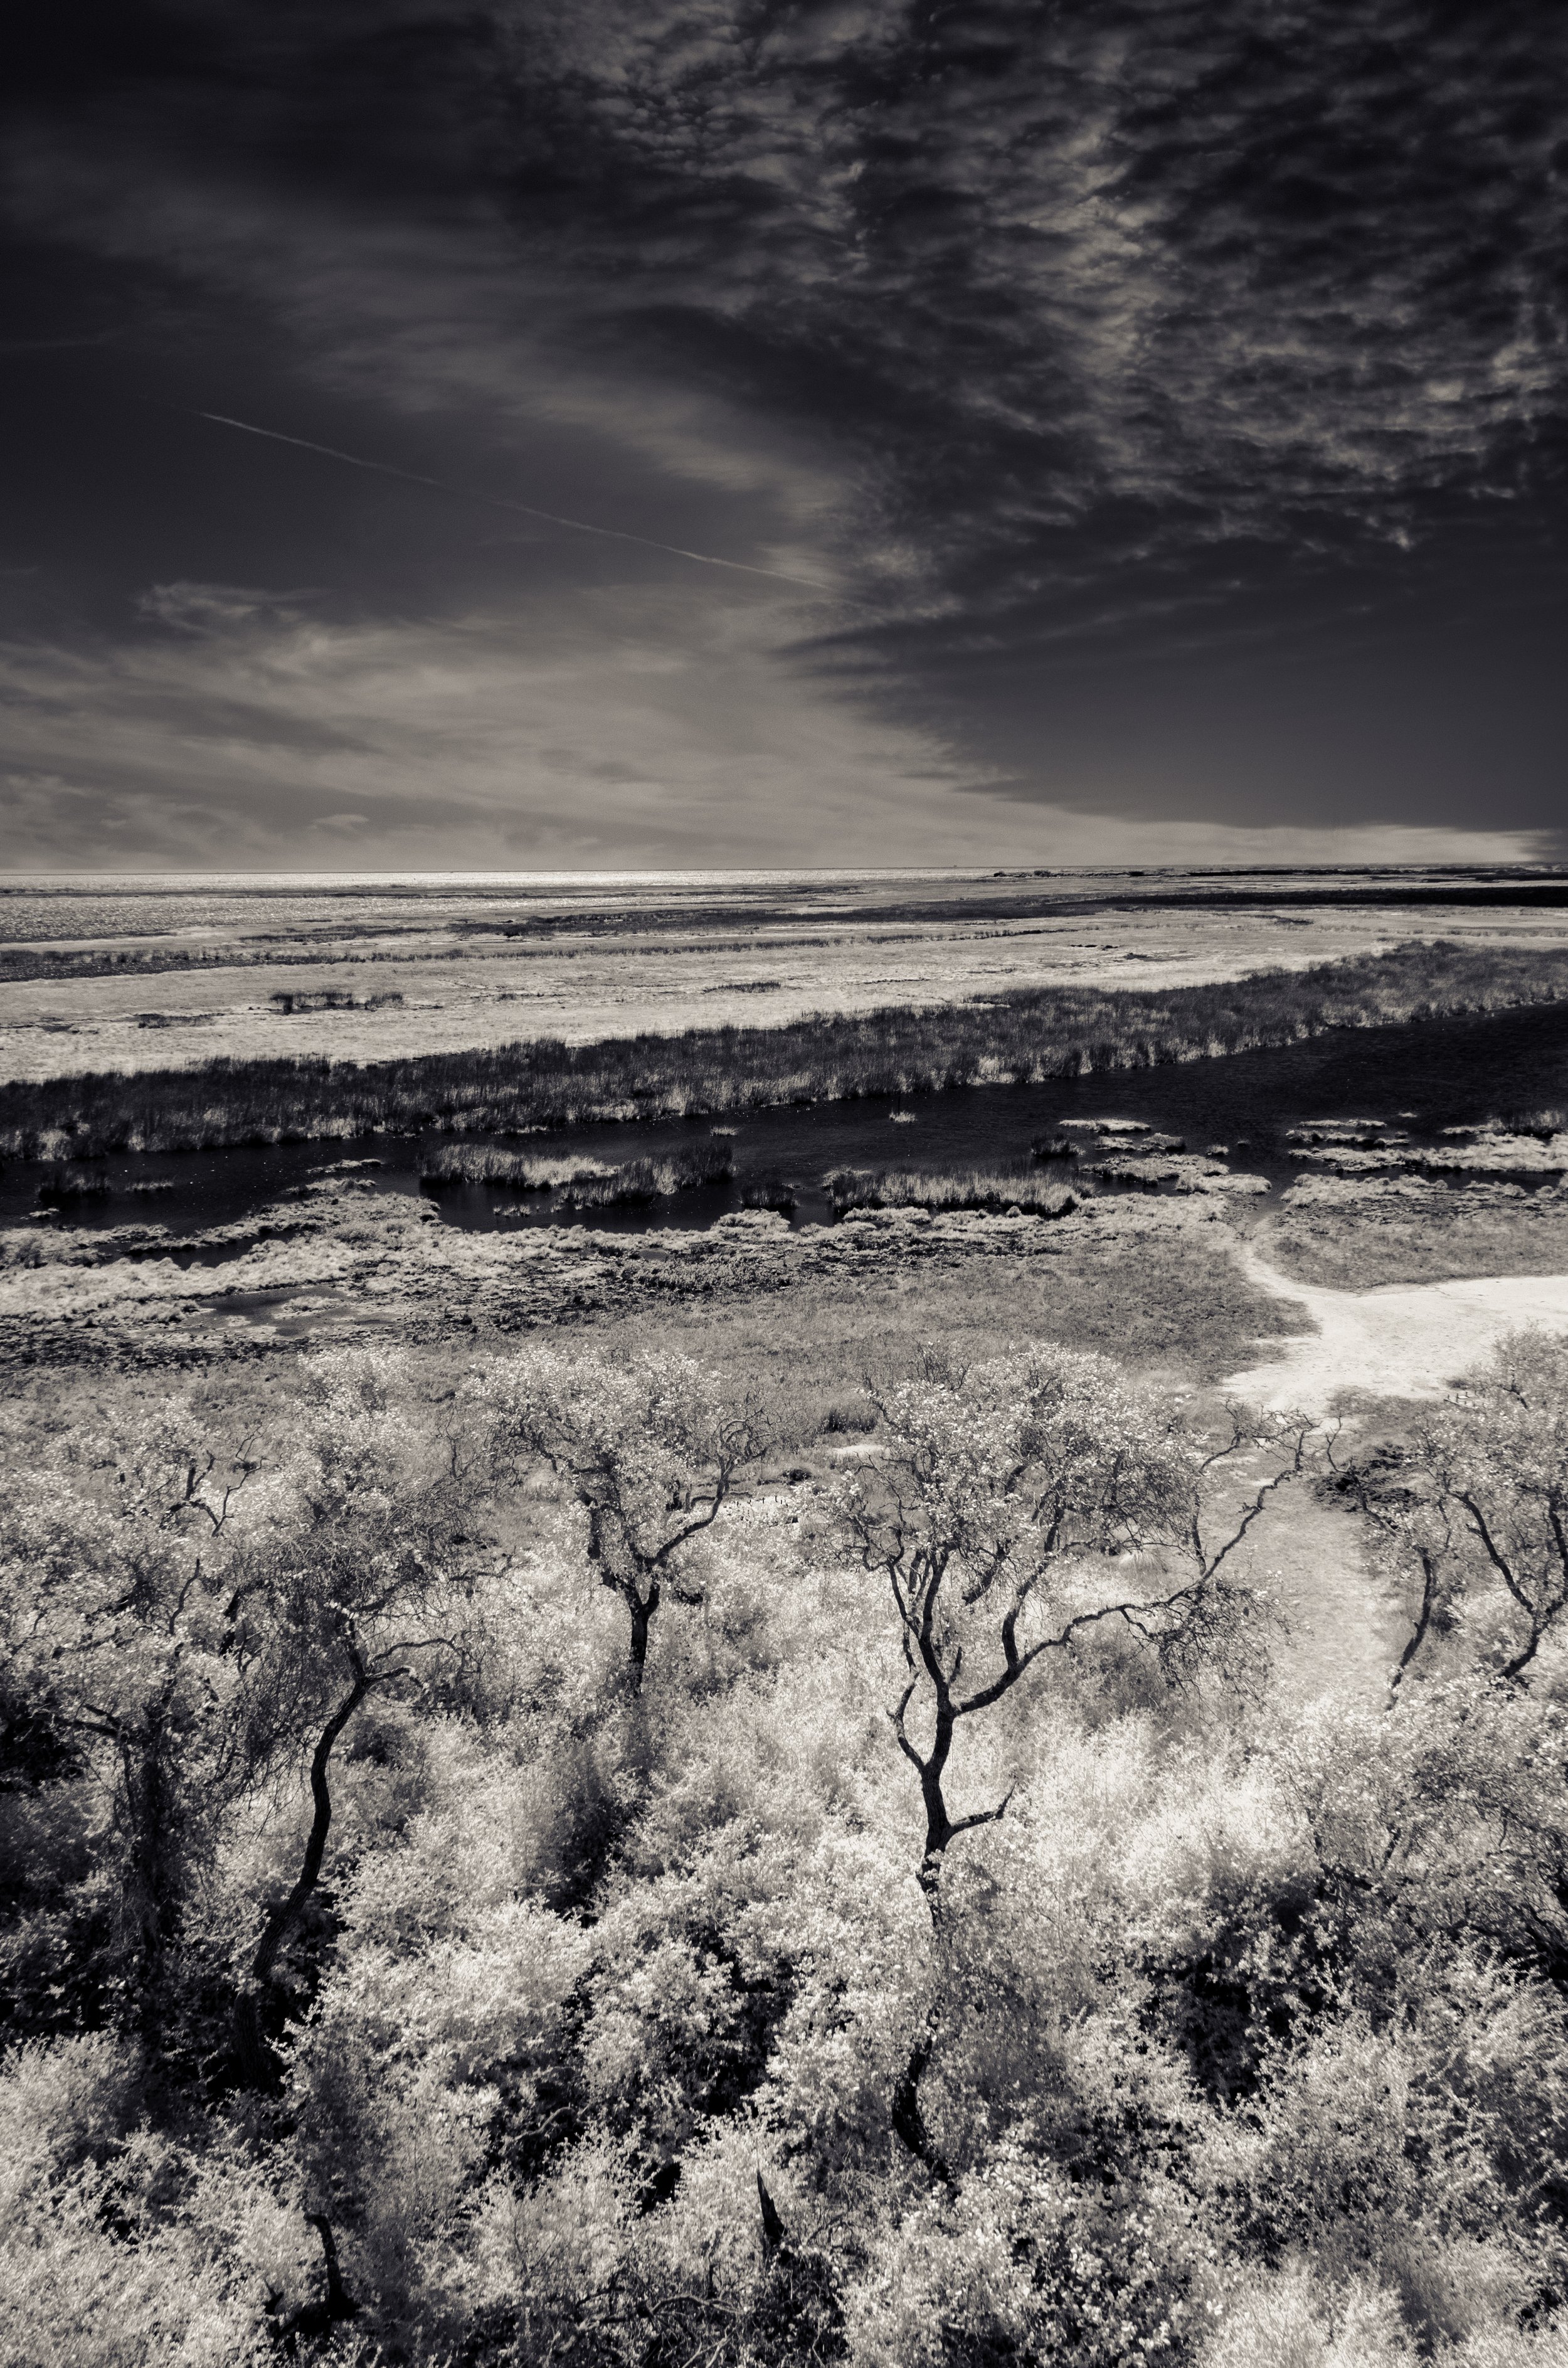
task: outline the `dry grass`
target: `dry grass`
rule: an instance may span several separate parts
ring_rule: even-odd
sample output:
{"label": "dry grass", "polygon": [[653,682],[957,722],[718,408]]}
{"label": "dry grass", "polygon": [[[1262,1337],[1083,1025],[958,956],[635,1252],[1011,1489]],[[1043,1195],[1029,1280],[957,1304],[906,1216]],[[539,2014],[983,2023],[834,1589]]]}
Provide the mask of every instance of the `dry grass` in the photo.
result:
{"label": "dry grass", "polygon": [[723,1182],[733,1174],[733,1154],[727,1144],[716,1141],[703,1151],[631,1161],[606,1170],[601,1176],[567,1185],[562,1198],[583,1208],[643,1205],[687,1190]]}
{"label": "dry grass", "polygon": [[864,1375],[912,1370],[935,1340],[962,1362],[1002,1355],[1039,1338],[1113,1356],[1134,1370],[1200,1387],[1248,1360],[1260,1338],[1288,1337],[1306,1323],[1305,1313],[1256,1288],[1240,1272],[1227,1230],[1218,1227],[1075,1244],[1061,1258],[977,1255],[946,1267],[910,1265],[843,1280],[799,1276],[778,1294],[661,1301],[656,1311],[588,1318],[583,1338],[677,1347],[730,1377],[766,1384],[788,1416],[788,1444],[802,1447],[846,1431]]}
{"label": "dry grass", "polygon": [[1507,1185],[1479,1183],[1460,1190],[1419,1178],[1355,1180],[1314,1178],[1293,1187],[1259,1236],[1259,1247],[1281,1272],[1308,1283],[1353,1292],[1385,1285],[1438,1282],[1472,1278],[1568,1272],[1568,1194],[1561,1188],[1527,1192]]}
{"label": "dry grass", "polygon": [[614,1175],[614,1166],[586,1157],[548,1158],[510,1151],[493,1144],[443,1144],[426,1157],[421,1168],[421,1181],[427,1184],[469,1184],[503,1185],[524,1191],[544,1191]]}
{"label": "dry grass", "polygon": [[1054,1217],[1067,1213],[1077,1204],[1072,1191],[1035,1176],[978,1171],[930,1175],[901,1170],[841,1168],[830,1171],[824,1180],[831,1207],[839,1215],[857,1209],[923,1208],[932,1212],[984,1210]]}
{"label": "dry grass", "polygon": [[129,894],[122,882],[60,897],[6,896],[0,960],[0,1076],[36,1079],[253,1057],[261,1050],[362,1062],[449,1053],[548,1034],[582,1044],[616,1036],[634,1007],[643,1025],[668,1035],[722,1019],[790,1026],[812,1014],[866,1013],[891,1001],[927,1007],[1047,986],[1186,985],[1372,952],[1398,939],[1438,934],[1473,945],[1562,946],[1568,913],[1388,908],[1389,882],[1327,880],[1309,926],[1272,909],[1266,881],[1214,910],[1164,908],[1169,881],[991,879],[926,881],[838,880],[824,900],[779,882],[743,891],[718,877],[671,884],[626,881],[609,894],[506,890],[302,881],[285,893],[206,880]]}
{"label": "dry grass", "polygon": [[408,1133],[433,1128],[492,1136],[628,1118],[729,1117],[750,1110],[1138,1069],[1297,1042],[1333,1030],[1518,1008],[1568,997],[1568,952],[1414,945],[1298,973],[1277,969],[1232,984],[1114,992],[1081,986],[1044,987],[926,1008],[905,1005],[775,1027],[708,1028],[573,1045],[556,1038],[363,1064],[324,1059],[255,1058],[127,1075],[88,1075],[0,1087],[0,1149],[53,1158],[96,1150],[214,1148],[232,1144],[344,1137],[378,1129]]}

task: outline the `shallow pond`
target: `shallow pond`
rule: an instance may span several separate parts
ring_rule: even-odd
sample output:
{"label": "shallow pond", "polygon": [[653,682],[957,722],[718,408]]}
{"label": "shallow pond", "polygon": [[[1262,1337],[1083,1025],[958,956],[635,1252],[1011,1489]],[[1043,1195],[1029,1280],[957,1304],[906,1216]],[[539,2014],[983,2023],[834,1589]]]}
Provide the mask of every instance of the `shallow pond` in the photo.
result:
{"label": "shallow pond", "polygon": [[[1224,1144],[1236,1170],[1263,1175],[1277,1188],[1302,1171],[1286,1132],[1315,1121],[1356,1119],[1397,1126],[1417,1143],[1494,1116],[1568,1105],[1568,1004],[1495,1016],[1332,1033],[1294,1047],[1028,1086],[968,1087],[938,1094],[770,1109],[728,1120],[594,1125],[519,1139],[517,1147],[551,1158],[574,1153],[611,1164],[706,1146],[715,1131],[733,1135],[735,1171],[732,1179],[631,1209],[564,1209],[555,1195],[486,1185],[422,1187],[419,1168],[445,1136],[392,1136],[112,1158],[94,1165],[108,1190],[66,1206],[63,1222],[90,1227],[157,1223],[181,1234],[241,1220],[298,1185],[336,1170],[389,1193],[427,1193],[445,1221],[479,1231],[574,1223],[634,1233],[663,1226],[703,1228],[742,1205],[746,1186],[786,1178],[798,1194],[792,1223],[822,1222],[831,1214],[822,1178],[835,1167],[1039,1173],[1030,1144],[1074,1121],[1120,1117],[1179,1137],[1196,1153]],[[40,1169],[14,1160],[0,1174],[0,1220],[16,1224],[31,1209]],[[1049,1163],[1050,1172],[1070,1180],[1072,1163]]]}

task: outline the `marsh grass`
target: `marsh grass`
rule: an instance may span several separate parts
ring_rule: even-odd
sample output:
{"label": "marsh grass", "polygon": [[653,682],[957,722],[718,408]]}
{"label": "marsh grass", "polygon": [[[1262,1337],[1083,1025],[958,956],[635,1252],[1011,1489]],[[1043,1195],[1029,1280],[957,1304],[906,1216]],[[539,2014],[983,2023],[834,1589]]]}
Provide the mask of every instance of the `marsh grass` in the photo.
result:
{"label": "marsh grass", "polygon": [[824,1179],[830,1204],[837,1216],[858,1209],[922,1208],[933,1212],[983,1211],[1000,1212],[1011,1211],[1051,1217],[1065,1214],[1076,1205],[1075,1196],[1065,1188],[1034,1176],[977,1171],[929,1175],[905,1171],[840,1168],[830,1172]]}
{"label": "marsh grass", "polygon": [[719,1140],[697,1151],[613,1165],[588,1157],[549,1158],[513,1151],[492,1144],[442,1144],[423,1163],[420,1181],[437,1190],[473,1185],[506,1187],[523,1192],[556,1192],[563,1205],[585,1207],[645,1204],[684,1190],[722,1181],[733,1174],[733,1152],[728,1141]]}
{"label": "marsh grass", "polygon": [[1536,1108],[1531,1110],[1491,1115],[1471,1131],[1479,1134],[1494,1133],[1532,1136],[1545,1142],[1568,1130],[1568,1110],[1561,1108]]}
{"label": "marsh grass", "polygon": [[571,1183],[562,1190],[562,1201],[578,1207],[635,1206],[727,1180],[733,1174],[733,1155],[727,1144],[714,1143],[702,1151],[632,1161],[609,1169],[601,1176]]}
{"label": "marsh grass", "polygon": [[404,995],[396,989],[359,995],[347,988],[275,990],[267,998],[269,1006],[280,1015],[289,1016],[331,1010],[372,1010],[404,1005]]}
{"label": "marsh grass", "polygon": [[769,1210],[784,1212],[791,1212],[799,1205],[800,1194],[798,1186],[786,1179],[774,1175],[749,1178],[741,1188],[739,1196],[742,1208]]}
{"label": "marsh grass", "polygon": [[1259,1239],[1265,1257],[1283,1273],[1305,1283],[1354,1292],[1431,1284],[1495,1276],[1559,1274],[1568,1269],[1568,1199],[1560,1189],[1519,1194],[1506,1185],[1482,1183],[1460,1191],[1421,1178],[1360,1181],[1316,1178],[1289,1193]]}
{"label": "marsh grass", "polygon": [[39,1184],[35,1195],[35,1205],[40,1208],[55,1208],[88,1200],[107,1197],[110,1190],[108,1175],[98,1168],[59,1167],[53,1170]]}
{"label": "marsh grass", "polygon": [[[1205,1382],[1256,1360],[1259,1339],[1288,1337],[1311,1327],[1304,1306],[1271,1295],[1248,1279],[1234,1256],[1227,1228],[1075,1241],[1069,1255],[1002,1258],[979,1249],[951,1264],[901,1264],[892,1272],[802,1275],[781,1264],[788,1281],[772,1290],[676,1301],[664,1293],[629,1312],[586,1316],[582,1336],[617,1353],[642,1343],[675,1348],[722,1371],[737,1387],[754,1381],[773,1392],[790,1415],[790,1443],[805,1446],[821,1435],[846,1437],[875,1427],[858,1386],[869,1373],[915,1372],[934,1340],[962,1364],[1005,1354],[1036,1338],[1115,1355],[1140,1370]],[[1040,1228],[1040,1243],[1053,1241],[1053,1228]]]}
{"label": "marsh grass", "polygon": [[1299,972],[1265,971],[1235,982],[1149,991],[1060,987],[1031,989],[953,1006],[816,1017],[778,1028],[733,1026],[571,1046],[549,1038],[501,1047],[361,1064],[316,1057],[214,1061],[193,1068],[74,1076],[0,1087],[0,1152],[57,1159],[99,1151],[165,1151],[430,1130],[499,1135],[608,1121],[734,1115],[755,1109],[1081,1076],[1291,1044],[1331,1031],[1483,1013],[1568,998],[1568,952],[1460,947],[1414,944]]}
{"label": "marsh grass", "polygon": [[420,1182],[436,1187],[475,1184],[506,1185],[522,1191],[543,1191],[612,1176],[616,1171],[611,1165],[590,1158],[547,1158],[512,1151],[490,1143],[443,1144],[426,1156],[420,1170]]}

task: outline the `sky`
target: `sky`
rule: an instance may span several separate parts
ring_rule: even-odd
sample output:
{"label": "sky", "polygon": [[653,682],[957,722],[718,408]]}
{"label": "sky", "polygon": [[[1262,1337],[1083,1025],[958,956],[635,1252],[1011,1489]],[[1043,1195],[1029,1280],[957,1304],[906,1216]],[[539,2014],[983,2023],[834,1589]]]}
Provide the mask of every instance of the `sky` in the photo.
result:
{"label": "sky", "polygon": [[14,23],[1,70],[0,865],[43,870],[1546,860],[1568,859],[1564,714],[1568,415],[1568,12],[1543,0],[85,0]]}

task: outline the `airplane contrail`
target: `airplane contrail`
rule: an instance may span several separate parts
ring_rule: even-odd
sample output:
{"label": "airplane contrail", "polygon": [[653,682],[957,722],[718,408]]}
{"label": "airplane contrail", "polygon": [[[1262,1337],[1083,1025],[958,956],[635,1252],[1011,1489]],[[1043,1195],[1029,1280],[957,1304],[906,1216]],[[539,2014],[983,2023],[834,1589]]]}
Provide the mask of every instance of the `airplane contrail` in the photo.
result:
{"label": "airplane contrail", "polygon": [[194,415],[203,419],[329,457],[350,466],[433,488],[459,500],[472,502],[606,539],[619,540],[705,564],[778,581],[842,598],[830,585],[672,545],[637,533],[581,521],[494,495],[469,491],[437,479],[222,415],[202,411]]}

